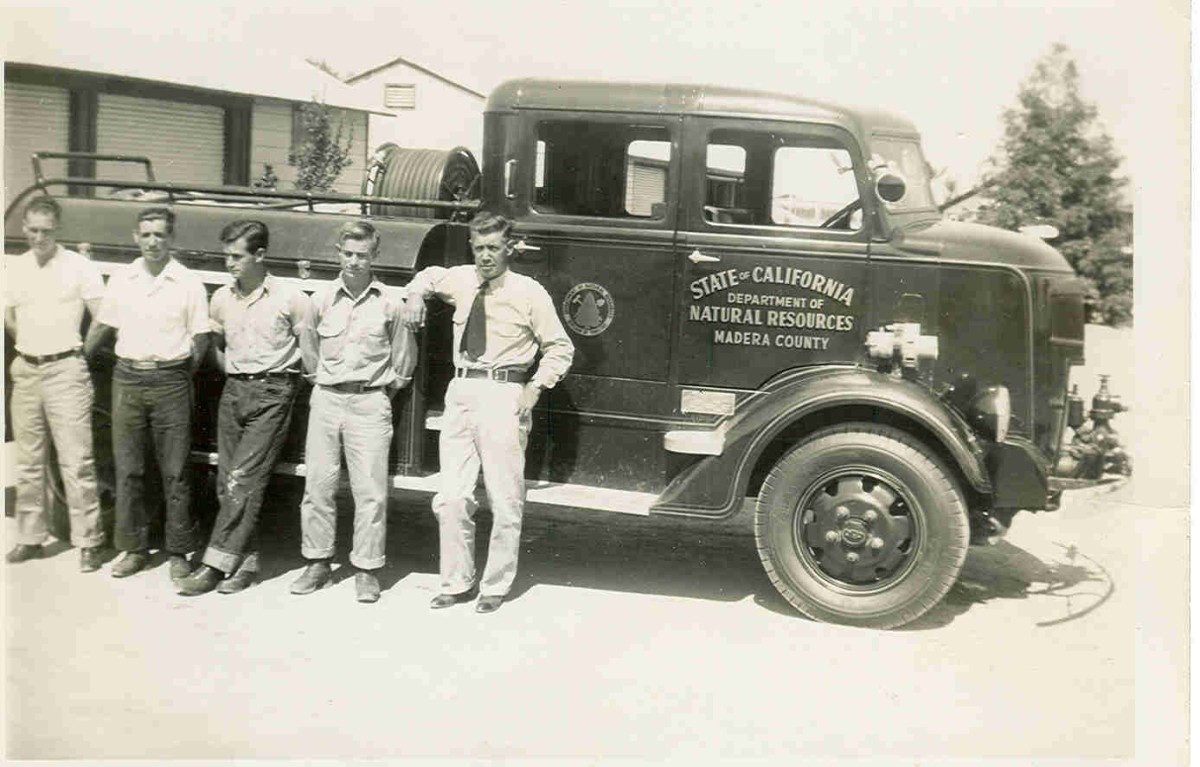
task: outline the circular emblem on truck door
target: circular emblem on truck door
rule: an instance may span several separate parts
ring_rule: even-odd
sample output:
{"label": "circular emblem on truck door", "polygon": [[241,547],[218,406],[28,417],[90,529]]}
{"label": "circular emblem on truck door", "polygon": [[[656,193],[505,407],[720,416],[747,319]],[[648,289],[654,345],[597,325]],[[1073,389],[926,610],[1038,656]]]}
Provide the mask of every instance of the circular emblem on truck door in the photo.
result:
{"label": "circular emblem on truck door", "polygon": [[597,283],[581,283],[574,286],[565,296],[562,306],[563,317],[569,328],[577,334],[585,336],[595,336],[605,331],[613,320],[615,309],[612,297],[607,289]]}

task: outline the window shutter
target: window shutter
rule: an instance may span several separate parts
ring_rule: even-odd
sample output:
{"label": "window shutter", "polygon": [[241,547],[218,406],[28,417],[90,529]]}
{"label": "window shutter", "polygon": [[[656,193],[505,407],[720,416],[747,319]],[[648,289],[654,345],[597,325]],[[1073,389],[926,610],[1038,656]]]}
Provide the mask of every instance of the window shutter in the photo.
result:
{"label": "window shutter", "polygon": [[385,108],[392,109],[415,109],[415,84],[385,84],[384,104]]}

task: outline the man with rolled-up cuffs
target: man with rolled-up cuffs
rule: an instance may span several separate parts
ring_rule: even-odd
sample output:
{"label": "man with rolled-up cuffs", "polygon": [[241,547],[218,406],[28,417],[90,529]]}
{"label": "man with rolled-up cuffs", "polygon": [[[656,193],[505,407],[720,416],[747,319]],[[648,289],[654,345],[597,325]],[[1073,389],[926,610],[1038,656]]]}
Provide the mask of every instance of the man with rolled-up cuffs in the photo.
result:
{"label": "man with rolled-up cuffs", "polygon": [[552,388],[568,372],[575,350],[561,323],[549,294],[537,281],[507,269],[513,248],[510,221],[499,215],[480,212],[471,222],[469,235],[475,265],[425,268],[410,281],[405,317],[413,327],[424,323],[426,297],[436,296],[454,306],[453,329],[455,376],[448,387],[439,445],[441,487],[431,505],[439,523],[441,593],[431,601],[431,608],[441,609],[469,599],[475,587],[475,490],[481,468],[493,516],[487,563],[478,585],[477,612],[488,613],[498,610],[512,586],[517,569],[525,494],[524,464],[532,410],[542,390]]}
{"label": "man with rolled-up cuffs", "polygon": [[191,507],[190,479],[187,470],[192,437],[193,373],[207,350],[209,326],[207,293],[200,278],[173,258],[175,215],[169,208],[157,207],[140,211],[133,236],[142,256],[111,277],[97,322],[90,328],[84,351],[93,355],[115,332],[116,338],[112,401],[112,431],[116,478],[115,547],[125,554],[110,570],[114,577],[128,577],[142,570],[148,562],[149,528],[144,499],[146,443],[151,440],[161,473],[166,504],[165,541],[171,580],[183,579],[192,571],[186,555],[198,547],[198,529]]}
{"label": "man with rolled-up cuffs", "polygon": [[380,237],[374,226],[365,220],[346,223],[339,233],[338,252],[342,270],[339,277],[314,294],[312,321],[300,337],[306,355],[315,360],[315,384],[311,398],[305,453],[306,483],[301,507],[302,555],[310,562],[291,588],[292,594],[309,594],[329,584],[335,546],[336,518],[335,494],[344,450],[355,509],[350,563],[357,569],[355,581],[358,602],[370,603],[379,600],[380,586],[375,572],[385,564],[388,462],[392,433],[392,396],[409,383],[416,363],[416,339],[401,316],[403,300],[375,278],[371,267],[379,251]]}
{"label": "man with rolled-up cuffs", "polygon": [[238,593],[253,584],[258,570],[257,524],[264,493],[289,428],[302,370],[312,368],[313,360],[303,360],[299,337],[311,321],[311,303],[304,291],[269,274],[265,262],[270,232],[263,222],[242,219],[225,226],[220,237],[233,283],[216,290],[210,305],[214,357],[225,378],[218,413],[218,449],[217,494],[220,508],[200,567],[178,584],[182,596],[198,596],[214,589],[223,594]]}

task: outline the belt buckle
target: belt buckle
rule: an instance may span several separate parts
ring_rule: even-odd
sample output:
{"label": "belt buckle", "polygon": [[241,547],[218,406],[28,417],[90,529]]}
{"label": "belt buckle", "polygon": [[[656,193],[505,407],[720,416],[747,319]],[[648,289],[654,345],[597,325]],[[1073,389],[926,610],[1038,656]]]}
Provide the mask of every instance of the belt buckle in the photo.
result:
{"label": "belt buckle", "polygon": [[492,373],[492,377],[494,381],[506,383],[509,382],[509,370],[493,369]]}

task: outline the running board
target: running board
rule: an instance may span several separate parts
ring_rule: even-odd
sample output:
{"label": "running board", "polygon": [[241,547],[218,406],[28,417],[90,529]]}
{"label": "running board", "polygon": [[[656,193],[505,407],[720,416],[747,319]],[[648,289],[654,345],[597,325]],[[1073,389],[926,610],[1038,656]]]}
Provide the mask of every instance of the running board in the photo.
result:
{"label": "running board", "polygon": [[[526,502],[540,505],[569,507],[649,517],[651,508],[658,499],[656,494],[563,483],[526,480]],[[391,475],[390,484],[393,489],[423,493],[433,495],[440,487],[440,474],[423,476]],[[302,463],[278,462],[273,473],[299,477],[306,476],[306,466]],[[217,453],[193,451],[191,455],[193,463],[216,466],[218,461]]]}
{"label": "running board", "polygon": [[[716,429],[687,429],[667,431],[663,435],[663,444],[666,451],[680,454],[720,456],[724,451],[726,427],[722,426]],[[427,411],[425,422],[425,429],[438,432],[443,428],[444,411]]]}

